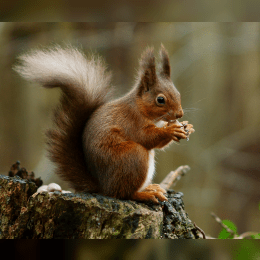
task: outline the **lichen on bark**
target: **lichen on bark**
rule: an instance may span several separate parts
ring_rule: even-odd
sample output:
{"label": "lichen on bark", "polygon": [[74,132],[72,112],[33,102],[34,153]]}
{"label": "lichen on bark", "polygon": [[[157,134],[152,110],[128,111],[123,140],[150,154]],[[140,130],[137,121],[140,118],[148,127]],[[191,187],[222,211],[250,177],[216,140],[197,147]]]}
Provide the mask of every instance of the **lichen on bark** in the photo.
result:
{"label": "lichen on bark", "polygon": [[103,196],[98,194],[94,194],[82,193],[78,194],[68,193],[63,194],[57,191],[50,193],[42,193],[34,194],[37,188],[33,182],[14,177],[9,177],[0,175],[0,238],[18,239],[23,238],[39,239],[66,238],[70,239],[79,238],[108,239],[115,238],[119,239],[123,238],[128,239],[155,238],[199,238],[197,231],[185,212],[182,197],[182,193],[176,193],[172,190],[168,192],[168,202],[164,202],[159,205],[146,204],[128,200],[120,200]]}

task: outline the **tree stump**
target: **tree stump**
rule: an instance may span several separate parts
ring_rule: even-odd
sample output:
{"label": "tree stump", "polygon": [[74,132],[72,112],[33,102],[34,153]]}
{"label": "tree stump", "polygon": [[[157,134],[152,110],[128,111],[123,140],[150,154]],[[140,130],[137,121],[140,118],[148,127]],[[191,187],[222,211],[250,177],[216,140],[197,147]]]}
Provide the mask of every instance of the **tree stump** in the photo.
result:
{"label": "tree stump", "polygon": [[0,239],[45,239],[58,238],[62,239],[85,238],[101,239],[122,238],[133,239],[156,238],[169,238],[173,239],[182,238],[200,238],[198,229],[193,224],[184,210],[184,205],[182,199],[183,193],[169,190],[167,196],[169,201],[163,202],[158,205],[146,204],[128,200],[120,200],[103,196],[98,194],[78,193],[79,194],[67,193],[64,194],[57,191],[50,193],[45,192],[41,193],[35,193],[37,189],[36,185],[30,181],[22,179],[19,176],[11,177],[0,175]]}

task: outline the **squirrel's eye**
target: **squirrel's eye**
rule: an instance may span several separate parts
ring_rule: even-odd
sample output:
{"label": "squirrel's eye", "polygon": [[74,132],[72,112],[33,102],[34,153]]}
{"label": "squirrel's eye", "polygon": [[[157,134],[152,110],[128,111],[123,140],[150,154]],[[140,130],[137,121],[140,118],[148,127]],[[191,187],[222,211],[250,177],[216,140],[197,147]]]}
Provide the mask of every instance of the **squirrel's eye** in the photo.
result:
{"label": "squirrel's eye", "polygon": [[163,105],[164,105],[166,101],[165,102],[165,97],[164,97],[161,95],[156,98],[157,105],[160,105],[158,106]]}

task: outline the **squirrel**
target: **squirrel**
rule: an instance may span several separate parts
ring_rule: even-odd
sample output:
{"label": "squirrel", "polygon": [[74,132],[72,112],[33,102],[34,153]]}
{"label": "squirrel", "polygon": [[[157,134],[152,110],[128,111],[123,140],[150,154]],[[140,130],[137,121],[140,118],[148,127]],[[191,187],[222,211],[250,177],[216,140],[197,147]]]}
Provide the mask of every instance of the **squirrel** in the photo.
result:
{"label": "squirrel", "polygon": [[181,139],[187,139],[194,130],[192,125],[185,121],[179,124],[178,119],[184,115],[181,104],[181,96],[171,80],[170,76],[171,72],[169,56],[162,44],[160,50],[160,67],[156,70],[154,48],[149,47],[142,53],[137,79],[130,92],[120,98],[113,100],[112,95],[111,76],[100,57],[87,57],[82,50],[71,46],[63,47],[57,46],[41,50],[32,51],[19,57],[20,62],[14,68],[20,75],[29,80],[39,83],[46,88],[60,87],[62,91],[59,107],[54,111],[54,119],[55,127],[47,131],[47,142],[50,159],[57,164],[56,173],[69,182],[76,192],[98,193],[103,195],[120,199],[129,199],[142,202],[150,201],[156,204],[167,199],[163,194],[167,192],[157,184],[151,184],[154,173],[154,148],[163,148],[173,141],[177,142]]}

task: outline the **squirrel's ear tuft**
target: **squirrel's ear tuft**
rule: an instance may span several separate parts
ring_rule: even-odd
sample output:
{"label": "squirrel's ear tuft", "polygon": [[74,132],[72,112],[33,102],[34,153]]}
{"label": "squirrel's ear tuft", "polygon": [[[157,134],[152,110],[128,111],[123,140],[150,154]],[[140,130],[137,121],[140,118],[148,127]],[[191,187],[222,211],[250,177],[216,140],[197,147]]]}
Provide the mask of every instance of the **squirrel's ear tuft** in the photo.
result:
{"label": "squirrel's ear tuft", "polygon": [[161,46],[160,53],[161,65],[162,67],[160,73],[165,76],[168,77],[170,77],[171,71],[170,62],[168,53],[162,43]]}
{"label": "squirrel's ear tuft", "polygon": [[157,81],[156,69],[155,64],[154,49],[150,47],[148,47],[143,53],[141,57],[140,63],[140,67],[139,78],[141,80],[140,85],[140,90],[143,91],[149,91],[152,86],[154,86]]}

